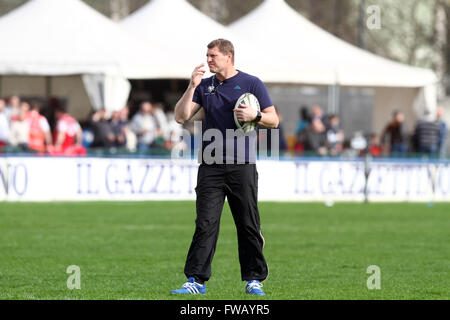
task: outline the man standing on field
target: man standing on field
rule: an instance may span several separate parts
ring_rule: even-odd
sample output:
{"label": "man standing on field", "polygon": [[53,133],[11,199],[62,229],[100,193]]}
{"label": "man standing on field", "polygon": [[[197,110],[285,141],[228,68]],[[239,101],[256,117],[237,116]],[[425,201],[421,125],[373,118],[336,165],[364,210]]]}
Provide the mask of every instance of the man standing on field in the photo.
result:
{"label": "man standing on field", "polygon": [[[215,250],[219,231],[220,218],[226,196],[230,207],[237,230],[239,255],[242,280],[247,281],[246,292],[250,294],[263,295],[262,282],[268,277],[268,267],[262,252],[264,241],[260,227],[260,220],[257,203],[257,185],[258,175],[255,164],[248,156],[256,146],[244,143],[245,150],[236,150],[236,136],[230,145],[224,140],[222,146],[229,146],[222,149],[226,162],[216,151],[214,163],[206,161],[203,156],[198,172],[196,192],[197,197],[196,204],[197,217],[195,231],[187,257],[184,272],[188,280],[180,289],[171,291],[175,294],[206,294],[206,283],[211,275],[211,264]],[[202,64],[194,68],[188,88],[176,105],[175,110],[175,120],[181,124],[190,119],[203,107],[205,114],[203,132],[210,130],[220,131],[225,138],[227,130],[237,130],[234,118],[234,113],[240,122],[254,121],[258,124],[270,128],[277,128],[279,120],[264,83],[256,77],[234,68],[234,46],[229,40],[217,39],[207,45],[207,61],[210,72],[215,75],[202,80],[205,71]],[[254,94],[259,102],[261,111],[242,105],[235,109],[236,102],[242,94],[248,92]],[[202,140],[202,154],[211,141]],[[237,161],[238,154],[245,154],[245,162]]]}

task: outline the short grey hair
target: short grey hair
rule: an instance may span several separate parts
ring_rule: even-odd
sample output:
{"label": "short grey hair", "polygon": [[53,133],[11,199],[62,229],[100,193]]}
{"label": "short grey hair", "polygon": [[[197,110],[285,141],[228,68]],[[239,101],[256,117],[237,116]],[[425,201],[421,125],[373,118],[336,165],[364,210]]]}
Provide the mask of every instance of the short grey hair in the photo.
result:
{"label": "short grey hair", "polygon": [[217,47],[221,53],[225,55],[231,53],[232,57],[232,61],[234,65],[234,56],[235,52],[234,51],[234,47],[231,41],[224,39],[220,38],[210,42],[207,47],[209,49],[213,49],[211,48]]}

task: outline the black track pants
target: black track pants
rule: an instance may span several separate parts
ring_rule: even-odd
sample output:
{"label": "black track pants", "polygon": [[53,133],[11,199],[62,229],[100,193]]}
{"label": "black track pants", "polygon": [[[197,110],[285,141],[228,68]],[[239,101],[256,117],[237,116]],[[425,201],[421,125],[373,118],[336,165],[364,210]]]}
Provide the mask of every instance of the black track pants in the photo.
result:
{"label": "black track pants", "polygon": [[262,252],[264,243],[260,227],[260,219],[257,204],[257,191],[258,175],[255,164],[237,164],[209,165],[203,164],[199,167],[196,190],[197,198],[196,206],[197,214],[195,231],[187,258],[184,272],[187,277],[193,277],[202,281],[207,281],[211,275],[211,263],[214,255],[219,232],[220,219],[225,199],[227,197],[237,230],[239,258],[240,263],[242,280],[265,280],[268,274],[268,268]]}

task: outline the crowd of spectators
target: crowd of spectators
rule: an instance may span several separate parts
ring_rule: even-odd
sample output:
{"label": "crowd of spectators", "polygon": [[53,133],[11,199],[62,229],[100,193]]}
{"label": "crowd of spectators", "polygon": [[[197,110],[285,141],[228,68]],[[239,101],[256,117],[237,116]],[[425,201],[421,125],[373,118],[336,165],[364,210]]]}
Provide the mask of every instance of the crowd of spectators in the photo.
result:
{"label": "crowd of spectators", "polygon": [[88,150],[99,150],[108,151],[121,149],[133,152],[146,152],[152,149],[169,150],[178,142],[182,133],[182,126],[175,121],[173,112],[164,112],[162,104],[145,101],[140,103],[138,111],[130,118],[130,110],[127,105],[120,110],[112,112],[102,109],[93,112],[86,123],[82,125],[66,111],[63,105],[57,105],[51,109],[51,114],[54,121],[52,128],[47,118],[42,113],[42,104],[37,100],[23,100],[17,96],[12,96],[7,99],[0,99],[0,147],[10,147],[20,151],[57,155],[81,155],[86,154]]}
{"label": "crowd of spectators", "polygon": [[0,147],[4,147],[9,146],[25,152],[31,151],[38,153],[46,153],[54,155],[82,155],[86,153],[85,149],[81,144],[82,131],[80,125],[73,117],[68,114],[62,106],[58,106],[54,108],[55,127],[52,134],[51,128],[47,118],[40,113],[42,105],[38,100],[23,100],[17,96],[12,96],[7,99],[0,98]]}
{"label": "crowd of spectators", "polygon": [[99,110],[93,113],[90,119],[89,124],[84,131],[85,134],[84,145],[90,148],[124,149],[133,152],[147,153],[153,149],[162,150],[169,150],[179,141],[183,127],[175,121],[173,112],[165,112],[162,104],[144,101],[139,104],[139,110],[129,119],[130,111],[128,105],[119,110],[115,111],[110,114],[104,109]]}
{"label": "crowd of spectators", "polygon": [[334,114],[326,115],[320,106],[315,105],[310,109],[304,105],[300,109],[300,119],[297,126],[296,133],[295,149],[296,153],[316,154],[322,156],[329,155],[334,156],[339,154],[343,151],[344,141],[344,133],[340,126],[340,120],[338,115]]}
{"label": "crowd of spectators", "polygon": [[325,114],[320,106],[314,105],[310,109],[304,105],[300,109],[300,118],[297,126],[294,149],[297,154],[311,154],[323,156],[328,155],[332,156],[343,155],[359,156],[367,153],[375,157],[383,156],[406,157],[410,155],[418,155],[445,156],[447,127],[443,119],[443,107],[438,107],[435,115],[428,111],[424,114],[423,118],[419,119],[412,130],[407,129],[404,114],[398,111],[393,112],[392,120],[386,125],[379,137],[374,132],[365,136],[361,132],[357,132],[350,138],[345,137],[343,131],[339,125],[339,116],[335,114]]}
{"label": "crowd of spectators", "polygon": [[[137,105],[137,110],[131,114],[129,105],[113,112],[102,109],[93,112],[86,123],[81,124],[65,110],[64,105],[57,105],[51,108],[51,123],[49,123],[49,112],[44,116],[42,110],[43,104],[36,100],[24,100],[17,96],[12,96],[7,99],[0,98],[0,147],[11,147],[21,151],[30,151],[43,154],[58,155],[84,155],[90,150],[112,151],[123,150],[129,152],[147,153],[155,150],[164,151],[168,154],[175,144],[180,141],[183,126],[176,122],[173,111],[165,109],[162,104],[144,101]],[[340,126],[340,120],[338,114],[325,114],[320,106],[314,105],[310,108],[303,105],[300,109],[300,116],[293,143],[287,143],[284,138],[282,123],[282,116],[277,109],[280,119],[279,146],[281,152],[290,151],[297,155],[342,156],[358,156],[368,153],[374,156],[407,156],[411,153],[438,155],[444,156],[447,130],[443,117],[443,108],[439,107],[435,115],[428,112],[418,121],[412,131],[407,128],[404,115],[398,111],[393,112],[392,120],[387,124],[379,136],[374,133],[365,136],[361,133],[354,133],[352,137],[346,137]]]}
{"label": "crowd of spectators", "polygon": [[434,155],[445,156],[447,130],[447,126],[443,119],[443,107],[438,107],[435,115],[426,110],[423,117],[417,121],[414,127],[410,131],[406,126],[403,113],[398,111],[394,111],[392,120],[384,129],[381,136],[381,143],[382,151],[386,154],[403,157],[409,153],[413,153]]}

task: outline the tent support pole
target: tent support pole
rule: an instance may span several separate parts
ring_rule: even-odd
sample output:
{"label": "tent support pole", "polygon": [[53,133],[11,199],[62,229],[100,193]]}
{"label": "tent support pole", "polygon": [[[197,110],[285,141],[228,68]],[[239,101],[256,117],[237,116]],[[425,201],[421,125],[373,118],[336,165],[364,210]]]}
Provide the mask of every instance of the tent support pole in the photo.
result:
{"label": "tent support pole", "polygon": [[339,115],[340,111],[340,87],[339,85],[335,85],[335,114]]}
{"label": "tent support pole", "polygon": [[328,103],[327,112],[330,113],[335,114],[339,114],[340,94],[340,86],[336,84],[328,86]]}

